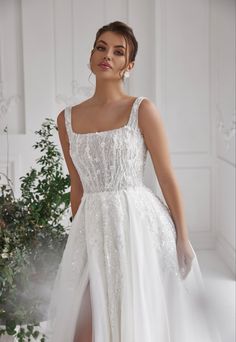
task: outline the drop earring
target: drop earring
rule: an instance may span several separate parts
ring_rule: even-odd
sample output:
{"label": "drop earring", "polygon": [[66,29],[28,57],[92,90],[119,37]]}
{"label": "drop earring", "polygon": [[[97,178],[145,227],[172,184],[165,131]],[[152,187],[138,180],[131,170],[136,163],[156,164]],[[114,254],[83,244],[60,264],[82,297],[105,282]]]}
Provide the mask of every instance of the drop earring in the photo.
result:
{"label": "drop earring", "polygon": [[127,69],[124,73],[123,77],[126,79],[130,77],[130,74],[128,70]]}

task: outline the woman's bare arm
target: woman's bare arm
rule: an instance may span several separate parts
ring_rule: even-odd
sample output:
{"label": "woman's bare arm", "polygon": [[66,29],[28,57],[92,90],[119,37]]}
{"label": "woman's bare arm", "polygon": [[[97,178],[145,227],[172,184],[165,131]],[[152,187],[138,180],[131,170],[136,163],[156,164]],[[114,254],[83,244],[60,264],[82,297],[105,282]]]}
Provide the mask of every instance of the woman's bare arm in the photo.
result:
{"label": "woman's bare arm", "polygon": [[171,162],[167,138],[160,113],[152,102],[148,99],[143,99],[139,108],[139,126],[143,134],[145,143],[149,151],[160,186],[167,204],[170,210],[172,218],[175,224],[178,239],[185,241],[188,241],[188,232],[184,214],[183,200],[181,194],[173,169]]}
{"label": "woman's bare arm", "polygon": [[74,165],[69,152],[69,141],[68,136],[65,125],[65,116],[64,109],[63,111],[59,113],[57,118],[57,122],[59,137],[64,157],[69,173],[71,186],[70,197],[71,205],[71,209],[73,217],[74,217],[77,211],[81,201],[81,198],[83,194],[83,189],[80,177]]}

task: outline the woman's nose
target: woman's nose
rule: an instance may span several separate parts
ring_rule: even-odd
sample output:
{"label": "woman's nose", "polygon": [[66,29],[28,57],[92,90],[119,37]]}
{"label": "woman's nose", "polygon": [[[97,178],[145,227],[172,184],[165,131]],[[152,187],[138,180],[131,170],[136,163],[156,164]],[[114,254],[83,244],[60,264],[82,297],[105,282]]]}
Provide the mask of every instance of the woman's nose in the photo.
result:
{"label": "woman's nose", "polygon": [[105,59],[109,59],[110,61],[111,57],[110,58],[112,51],[107,49],[108,50],[104,51],[104,57]]}
{"label": "woman's nose", "polygon": [[110,61],[110,57],[106,55],[105,57],[104,55],[104,59],[109,59]]}

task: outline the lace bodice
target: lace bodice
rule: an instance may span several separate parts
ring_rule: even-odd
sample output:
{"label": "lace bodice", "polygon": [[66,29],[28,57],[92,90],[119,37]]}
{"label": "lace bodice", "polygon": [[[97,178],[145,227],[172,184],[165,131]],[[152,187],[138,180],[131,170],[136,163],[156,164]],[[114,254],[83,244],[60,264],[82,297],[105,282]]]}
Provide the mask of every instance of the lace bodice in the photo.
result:
{"label": "lace bodice", "polygon": [[65,122],[70,144],[70,154],[74,164],[80,176],[84,192],[95,192],[112,191],[134,186],[138,186],[143,184],[144,170],[147,154],[147,149],[141,132],[138,125],[138,109],[141,102],[144,97],[137,97],[133,103],[128,122],[125,126],[110,130],[98,132],[84,133],[75,133],[72,128],[71,121],[71,106],[65,107]]}

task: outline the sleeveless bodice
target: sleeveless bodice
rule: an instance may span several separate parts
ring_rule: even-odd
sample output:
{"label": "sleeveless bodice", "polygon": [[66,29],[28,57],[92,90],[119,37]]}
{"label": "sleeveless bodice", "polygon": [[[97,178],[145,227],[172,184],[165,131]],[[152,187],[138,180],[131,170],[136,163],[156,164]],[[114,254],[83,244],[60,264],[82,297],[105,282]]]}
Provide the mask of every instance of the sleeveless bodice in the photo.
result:
{"label": "sleeveless bodice", "polygon": [[115,191],[124,188],[143,185],[144,173],[144,169],[147,153],[147,149],[141,132],[138,125],[138,109],[141,102],[144,97],[137,97],[133,103],[128,122],[125,126],[110,130],[98,132],[86,133],[75,133],[72,128],[71,119],[71,105],[65,109],[65,122],[70,144],[70,154],[73,162],[80,176],[83,187],[85,193],[101,192],[106,191]]}

